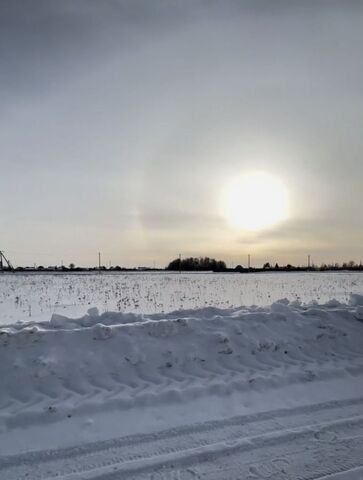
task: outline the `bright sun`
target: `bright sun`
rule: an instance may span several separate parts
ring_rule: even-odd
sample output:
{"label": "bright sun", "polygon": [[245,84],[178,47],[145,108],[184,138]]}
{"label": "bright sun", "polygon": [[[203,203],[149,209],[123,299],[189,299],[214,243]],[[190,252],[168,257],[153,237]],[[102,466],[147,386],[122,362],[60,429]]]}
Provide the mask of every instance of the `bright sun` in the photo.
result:
{"label": "bright sun", "polygon": [[288,217],[288,197],[286,189],[283,183],[276,177],[272,175],[264,173],[251,173],[237,179],[227,185],[222,194],[222,213],[232,226],[240,229],[251,230],[260,230],[274,225],[284,220]]}

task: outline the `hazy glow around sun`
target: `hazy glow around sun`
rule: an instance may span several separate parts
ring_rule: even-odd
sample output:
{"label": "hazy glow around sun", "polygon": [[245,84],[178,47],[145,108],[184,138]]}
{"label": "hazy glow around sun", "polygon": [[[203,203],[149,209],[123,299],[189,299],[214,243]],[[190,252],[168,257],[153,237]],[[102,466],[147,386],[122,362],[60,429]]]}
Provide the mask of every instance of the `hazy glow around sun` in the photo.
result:
{"label": "hazy glow around sun", "polygon": [[236,179],[227,185],[222,192],[222,196],[221,207],[223,216],[227,219],[230,224],[236,228],[246,230],[260,230],[277,224],[288,218],[288,196],[286,188],[283,183],[278,177],[265,173],[250,173]]}

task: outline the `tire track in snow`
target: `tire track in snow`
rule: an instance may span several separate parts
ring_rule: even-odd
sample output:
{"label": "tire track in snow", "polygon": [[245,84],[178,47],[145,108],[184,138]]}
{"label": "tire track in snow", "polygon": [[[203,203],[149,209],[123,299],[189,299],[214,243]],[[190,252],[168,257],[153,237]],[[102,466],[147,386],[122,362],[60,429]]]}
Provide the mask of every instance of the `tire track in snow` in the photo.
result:
{"label": "tire track in snow", "polygon": [[[341,449],[342,462],[350,468],[357,466],[357,458],[348,456],[344,446],[348,442],[350,450],[355,451],[357,444],[363,452],[363,397],[349,400],[328,402],[289,409],[283,409],[244,416],[233,417],[227,420],[207,422],[146,435],[138,435],[85,445],[81,447],[21,454],[16,456],[0,457],[0,479],[9,480],[65,478],[69,479],[104,478],[152,478],[151,473],[159,472],[160,468],[172,471],[176,468],[184,472],[181,479],[198,478],[185,470],[192,468],[199,472],[200,478],[216,478],[224,480],[228,478],[248,478],[252,479],[267,478],[260,475],[279,465],[284,465],[283,461],[276,463],[276,459],[285,458],[287,449],[289,459],[295,455],[297,449],[301,458],[305,458],[305,449],[318,448],[327,455],[335,452],[334,448],[338,445]],[[246,471],[246,477],[218,477],[218,465],[226,461],[234,471],[243,467]],[[245,459],[251,459],[257,450],[256,465]],[[112,477],[115,467],[118,476]],[[279,479],[296,478],[279,476]],[[277,447],[275,458],[271,456]]]}
{"label": "tire track in snow", "polygon": [[[165,479],[174,478],[192,480],[197,478],[211,480],[231,480],[244,479],[248,480],[269,479],[290,480],[298,478],[300,480],[314,480],[341,472],[345,472],[362,466],[363,430],[363,416],[355,421],[351,419],[312,426],[307,426],[290,430],[284,430],[242,439],[232,442],[223,442],[159,455],[96,468],[86,471],[73,473],[59,476],[60,480],[130,480]],[[347,433],[352,430],[356,433],[353,438],[347,437],[333,443],[314,441],[315,435],[319,429],[332,429],[338,433]]]}
{"label": "tire track in snow", "polygon": [[[271,369],[267,372],[257,371],[248,376],[235,372],[231,375],[216,375],[203,381],[189,382],[185,378],[184,389],[179,389],[183,382],[177,380],[171,375],[165,374],[164,378],[169,379],[155,390],[155,384],[149,384],[143,383],[123,394],[123,390],[106,391],[95,387],[84,397],[78,396],[76,402],[68,390],[63,391],[64,396],[52,402],[52,406],[62,409],[64,403],[67,399],[74,405],[66,410],[75,415],[79,412],[92,414],[105,408],[121,408],[125,409],[134,406],[141,407],[152,403],[160,405],[169,401],[182,402],[192,398],[207,396],[211,394],[224,395],[231,391],[249,391],[253,388],[276,388],[287,383],[290,385],[341,377],[348,372],[352,375],[360,375],[363,364],[361,361],[349,366],[346,362],[342,362],[337,366],[333,368],[329,361],[325,364],[317,366],[313,363],[307,366],[303,370],[286,366],[283,371],[279,369]],[[11,414],[5,422],[10,429],[20,425],[30,425],[35,424],[43,418],[50,404],[48,398],[42,397],[38,394],[29,404],[18,406],[10,411]],[[173,401],[171,395],[178,389],[178,395],[173,395]],[[29,407],[35,407],[32,411]],[[58,417],[54,416],[54,421]]]}
{"label": "tire track in snow", "polygon": [[[87,316],[76,321],[66,320],[53,324],[36,324],[24,327],[11,326],[2,330],[0,346],[3,357],[0,367],[5,383],[0,393],[0,404],[7,405],[5,425],[9,428],[44,420],[44,414],[50,406],[61,412],[64,405],[74,415],[83,408],[89,412],[106,408],[125,408],[153,403],[161,404],[170,400],[170,392],[174,390],[173,400],[181,402],[215,393],[221,395],[234,388],[241,392],[255,388],[283,386],[288,381],[295,383],[342,376],[351,371],[351,367],[360,371],[362,367],[361,345],[363,333],[352,312],[345,309],[339,314],[321,307],[305,311],[275,304],[267,311],[234,313],[221,311],[218,316],[203,317],[201,312],[193,312],[194,317],[175,318],[126,324],[114,313],[108,318]],[[6,375],[14,366],[15,357],[16,376]],[[102,363],[96,361],[100,354],[103,359]],[[107,325],[94,323],[105,320]]]}

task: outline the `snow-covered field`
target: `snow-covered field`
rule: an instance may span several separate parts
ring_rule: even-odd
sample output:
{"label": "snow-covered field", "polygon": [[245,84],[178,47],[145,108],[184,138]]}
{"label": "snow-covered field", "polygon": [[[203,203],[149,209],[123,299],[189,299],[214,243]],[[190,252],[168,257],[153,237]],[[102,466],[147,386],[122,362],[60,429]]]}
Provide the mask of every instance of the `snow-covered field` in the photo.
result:
{"label": "snow-covered field", "polygon": [[100,312],[111,311],[142,313],[159,313],[182,309],[202,308],[208,306],[223,308],[231,308],[243,305],[267,305],[281,298],[306,302],[316,301],[321,304],[333,298],[347,303],[350,294],[363,292],[363,273],[312,273],[222,274],[135,273],[121,274],[95,274],[20,274],[0,275],[0,324],[13,323],[17,321],[48,320],[54,312],[70,316],[82,316],[91,307],[97,307]]}
{"label": "snow-covered field", "polygon": [[[363,298],[362,274],[185,275],[134,275],[20,276],[4,275],[0,277],[2,318],[0,332],[0,480],[81,480],[152,480],[257,480],[261,479],[280,480],[354,480],[363,478]],[[30,304],[31,316],[25,314]]]}

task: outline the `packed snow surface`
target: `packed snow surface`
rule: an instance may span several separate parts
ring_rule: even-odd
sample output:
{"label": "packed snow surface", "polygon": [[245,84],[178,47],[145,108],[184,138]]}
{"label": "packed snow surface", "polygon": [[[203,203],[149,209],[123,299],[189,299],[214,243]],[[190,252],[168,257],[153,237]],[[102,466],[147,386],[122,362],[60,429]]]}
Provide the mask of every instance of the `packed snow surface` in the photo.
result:
{"label": "packed snow surface", "polygon": [[101,312],[91,307],[86,315],[75,318],[54,314],[48,322],[16,323],[0,327],[0,480],[62,479],[67,480],[94,479],[214,480],[261,479],[339,479],[350,480],[363,479],[363,296],[353,293],[346,304],[336,300],[306,305],[285,298],[266,307],[206,308],[155,314],[143,313]]}
{"label": "packed snow surface", "polygon": [[297,300],[306,303],[314,301],[322,303],[334,298],[342,302],[348,302],[350,294],[363,292],[363,273],[345,272],[265,273],[252,274],[174,273],[95,273],[74,274],[26,274],[22,273],[10,274],[0,274],[0,324],[34,320],[48,320],[54,312],[72,317],[81,316],[91,307],[97,307],[100,312],[111,311],[128,312],[149,314],[169,312],[180,309],[194,309],[209,306],[220,308],[231,308],[243,305],[268,305],[281,298],[287,298],[291,301]]}

